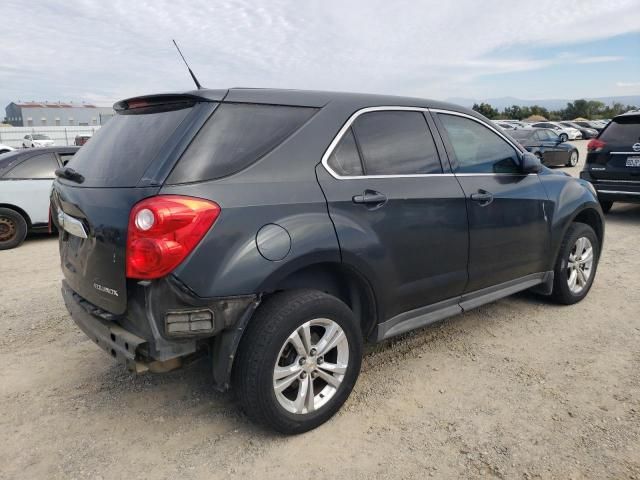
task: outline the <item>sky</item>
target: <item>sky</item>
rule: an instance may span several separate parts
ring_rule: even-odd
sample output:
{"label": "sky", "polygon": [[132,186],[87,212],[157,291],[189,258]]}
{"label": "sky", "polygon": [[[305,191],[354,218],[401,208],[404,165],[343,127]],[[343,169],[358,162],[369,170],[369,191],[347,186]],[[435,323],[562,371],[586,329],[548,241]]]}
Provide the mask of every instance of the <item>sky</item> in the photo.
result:
{"label": "sky", "polygon": [[596,97],[640,94],[640,0],[529,0],[385,1],[283,0],[257,1],[237,0],[126,0],[67,0],[63,2],[36,0],[2,0],[2,35],[0,39],[0,108],[12,101],[83,101],[105,104],[140,94],[193,89],[193,84],[170,40],[175,37],[203,86],[213,88],[240,86],[338,90],[407,95],[438,99],[461,97],[480,99],[509,96],[527,99]]}

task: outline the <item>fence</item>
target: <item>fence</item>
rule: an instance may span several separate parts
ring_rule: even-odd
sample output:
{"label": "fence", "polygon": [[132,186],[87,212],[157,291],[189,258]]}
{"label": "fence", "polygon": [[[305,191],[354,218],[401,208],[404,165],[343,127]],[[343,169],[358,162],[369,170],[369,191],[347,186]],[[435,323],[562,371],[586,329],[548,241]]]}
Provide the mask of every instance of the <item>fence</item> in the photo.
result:
{"label": "fence", "polygon": [[56,127],[52,126],[44,127],[0,127],[0,144],[7,145],[16,148],[21,148],[24,136],[28,134],[43,134],[49,137],[59,146],[65,146],[74,145],[76,135],[87,134],[93,135],[101,126],[62,126]]}

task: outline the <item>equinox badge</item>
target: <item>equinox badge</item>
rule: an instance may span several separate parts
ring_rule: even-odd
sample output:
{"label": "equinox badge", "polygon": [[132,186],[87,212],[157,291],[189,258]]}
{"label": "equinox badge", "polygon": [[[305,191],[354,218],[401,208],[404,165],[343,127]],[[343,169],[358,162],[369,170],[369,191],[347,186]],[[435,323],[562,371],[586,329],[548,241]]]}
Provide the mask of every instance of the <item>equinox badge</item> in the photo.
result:
{"label": "equinox badge", "polygon": [[118,291],[114,289],[106,287],[102,285],[95,283],[94,282],[93,287],[96,289],[102,292],[104,292],[114,296],[118,297]]}

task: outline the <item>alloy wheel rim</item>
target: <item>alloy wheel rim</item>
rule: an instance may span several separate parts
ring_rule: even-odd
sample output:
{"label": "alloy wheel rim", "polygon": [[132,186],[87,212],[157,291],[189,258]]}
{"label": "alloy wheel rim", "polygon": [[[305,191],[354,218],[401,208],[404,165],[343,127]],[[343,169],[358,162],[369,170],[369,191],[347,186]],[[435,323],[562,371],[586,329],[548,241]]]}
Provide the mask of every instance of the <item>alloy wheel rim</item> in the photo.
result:
{"label": "alloy wheel rim", "polygon": [[5,217],[0,217],[0,241],[6,241],[10,240],[15,236],[16,232],[16,223],[12,219]]}
{"label": "alloy wheel rim", "polygon": [[574,166],[577,164],[577,154],[576,152],[572,152],[571,154],[570,161],[571,165]]}
{"label": "alloy wheel rim", "polygon": [[276,398],[281,407],[293,414],[309,414],[323,407],[337,392],[345,376],[349,363],[349,344],[344,331],[335,321],[324,318],[317,318],[306,322],[292,332],[281,347],[273,369],[273,387]]}
{"label": "alloy wheel rim", "polygon": [[587,286],[592,274],[594,255],[592,243],[587,237],[581,237],[576,240],[569,254],[567,269],[567,280],[570,291],[575,294],[581,293]]}

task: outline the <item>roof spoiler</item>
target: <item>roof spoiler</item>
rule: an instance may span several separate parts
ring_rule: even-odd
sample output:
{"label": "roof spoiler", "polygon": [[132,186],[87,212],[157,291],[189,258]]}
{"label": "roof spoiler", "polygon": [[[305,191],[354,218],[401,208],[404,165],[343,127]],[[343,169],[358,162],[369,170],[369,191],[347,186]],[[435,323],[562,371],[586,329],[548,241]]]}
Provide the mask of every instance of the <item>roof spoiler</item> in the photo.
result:
{"label": "roof spoiler", "polygon": [[225,96],[228,90],[202,90],[194,92],[158,94],[133,97],[116,102],[113,106],[115,112],[121,114],[150,113],[152,111],[166,111],[188,107],[198,102],[210,102],[221,101]]}

